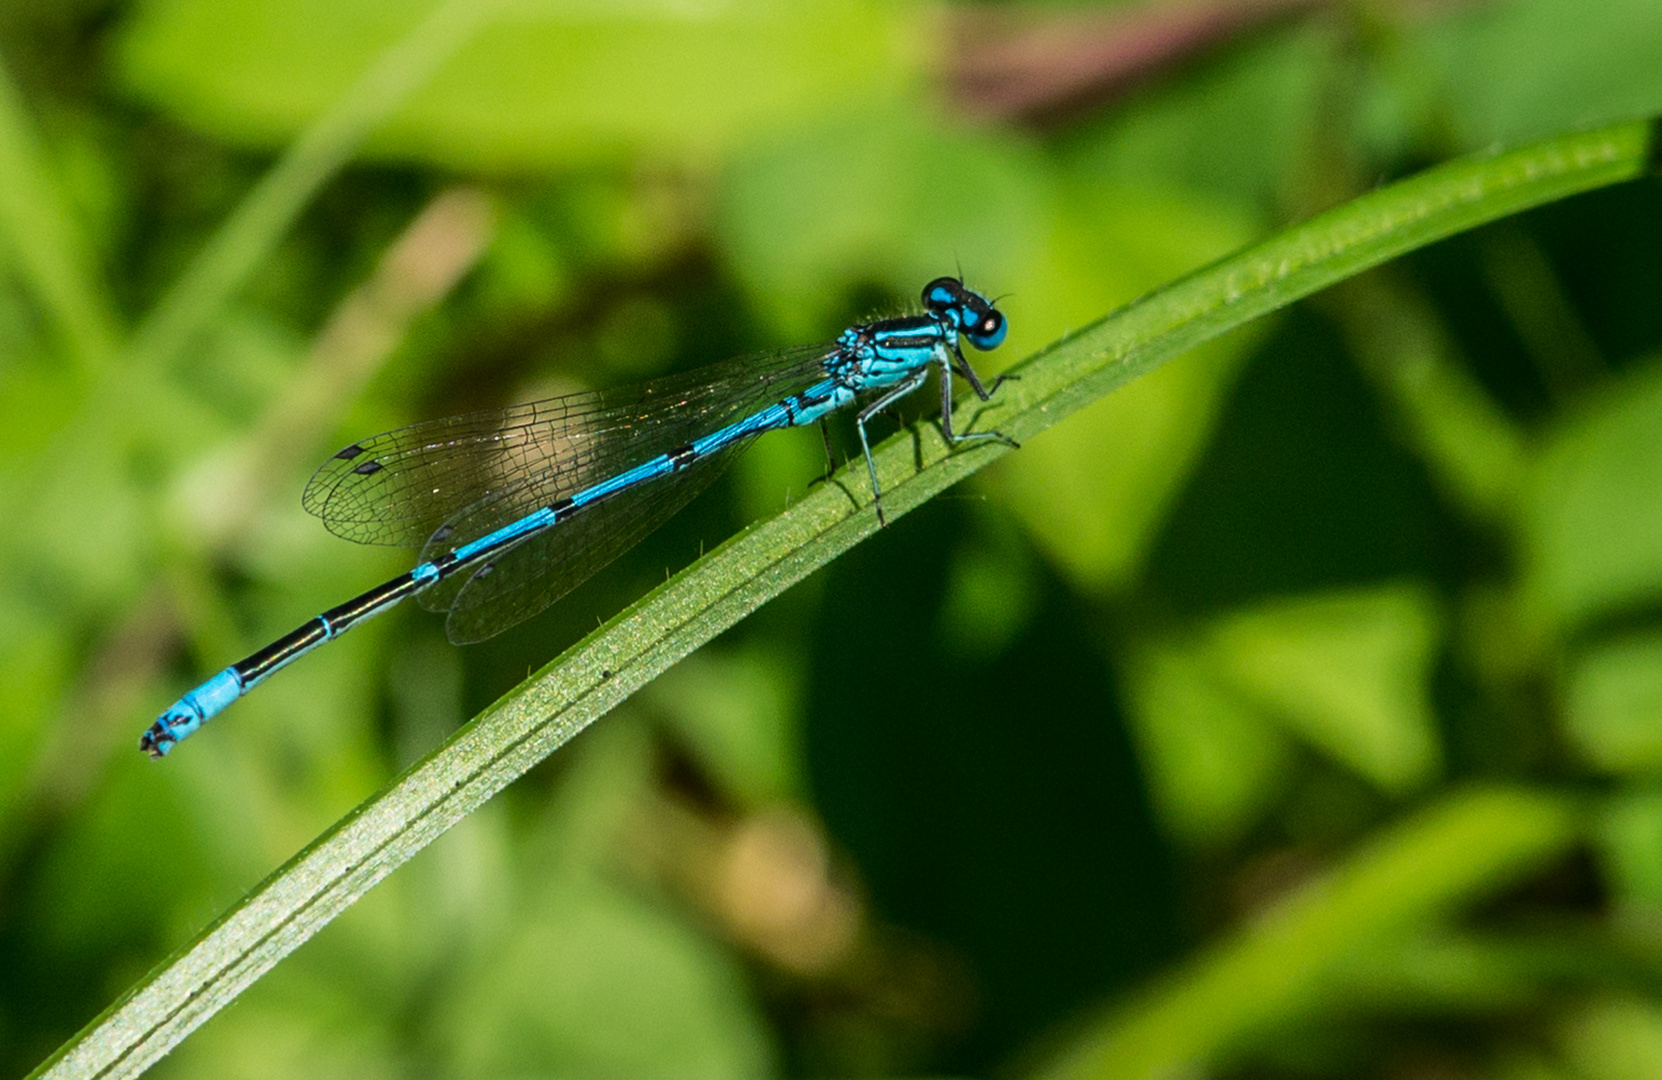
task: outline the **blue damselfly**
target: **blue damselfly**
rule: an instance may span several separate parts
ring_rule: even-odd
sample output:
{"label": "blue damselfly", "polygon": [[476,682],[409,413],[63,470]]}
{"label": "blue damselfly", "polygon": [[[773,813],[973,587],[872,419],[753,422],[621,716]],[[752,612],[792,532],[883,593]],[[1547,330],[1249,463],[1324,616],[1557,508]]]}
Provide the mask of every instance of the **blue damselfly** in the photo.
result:
{"label": "blue damselfly", "polygon": [[617,557],[703,490],[742,447],[761,433],[820,421],[866,394],[878,394],[855,415],[879,521],[884,522],[881,493],[865,427],[871,418],[922,386],[932,367],[941,379],[943,434],[952,445],[987,438],[1015,444],[997,431],[966,433],[953,430],[952,374],[962,376],[983,401],[999,386],[986,387],[962,355],[960,336],[983,352],[1000,345],[1008,325],[994,304],[955,278],[939,278],[922,291],[924,313],[855,325],[830,343],[753,355],[628,387],[585,393],[417,424],[350,444],[330,458],[309,481],[301,501],[331,532],[355,542],[423,548],[415,568],[309,621],[183,695],[141,736],[140,748],[157,758],[275,671],[361,622],[412,595],[429,610],[447,612],[446,635],[457,644],[482,641],[540,612]]}

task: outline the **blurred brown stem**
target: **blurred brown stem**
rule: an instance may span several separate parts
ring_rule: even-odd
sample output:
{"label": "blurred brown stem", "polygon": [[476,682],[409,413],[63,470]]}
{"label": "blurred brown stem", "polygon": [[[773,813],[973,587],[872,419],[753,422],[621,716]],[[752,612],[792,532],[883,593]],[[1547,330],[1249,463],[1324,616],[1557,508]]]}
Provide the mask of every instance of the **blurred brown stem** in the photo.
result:
{"label": "blurred brown stem", "polygon": [[[371,277],[342,300],[316,337],[308,355],[259,422],[214,477],[211,512],[195,523],[205,555],[233,550],[247,540],[261,512],[333,432],[357,396],[406,337],[412,323],[443,300],[486,250],[492,234],[495,214],[488,195],[474,187],[459,187],[440,192],[411,222],[385,253]],[[26,814],[39,826],[76,806],[95,783],[113,747],[129,745],[121,738],[121,725],[137,725],[134,711],[154,689],[176,652],[182,631],[178,588],[155,588],[97,645],[52,729],[25,791]]]}
{"label": "blurred brown stem", "polygon": [[[1158,0],[1138,6],[1068,11],[1037,5],[987,5],[953,8],[949,17],[949,56],[946,77],[954,103],[977,118],[1045,123],[1114,98],[1134,86],[1229,41],[1281,19],[1332,6],[1332,0]],[[1380,0],[1391,15],[1411,19],[1482,0]]]}
{"label": "blurred brown stem", "polygon": [[474,187],[454,187],[433,198],[386,251],[370,278],[342,299],[316,337],[305,359],[235,455],[234,464],[215,486],[222,492],[198,533],[210,537],[208,546],[225,551],[245,537],[259,511],[319,454],[353,402],[405,338],[414,321],[439,303],[477,262],[488,245],[494,228],[494,209],[488,195]]}
{"label": "blurred brown stem", "polygon": [[1052,9],[996,6],[956,10],[951,21],[952,46],[948,77],[955,103],[976,117],[1042,120],[1074,107],[1097,103],[1202,51],[1280,17],[1325,5],[1328,0],[1180,0],[1125,9],[1058,13]]}

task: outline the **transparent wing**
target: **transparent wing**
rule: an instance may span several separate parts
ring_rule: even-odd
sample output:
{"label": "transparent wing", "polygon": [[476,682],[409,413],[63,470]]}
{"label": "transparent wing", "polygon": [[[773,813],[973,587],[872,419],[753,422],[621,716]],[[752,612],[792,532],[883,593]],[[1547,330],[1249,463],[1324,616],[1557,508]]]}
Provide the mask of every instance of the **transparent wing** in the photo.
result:
{"label": "transparent wing", "polygon": [[626,387],[567,395],[532,403],[420,423],[355,442],[324,462],[308,483],[301,501],[332,533],[355,542],[420,547],[448,524],[443,550],[468,542],[537,509],[811,385],[825,374],[822,362],[835,346],[820,344],[745,356],[688,372]]}
{"label": "transparent wing", "polygon": [[750,440],[746,439],[697,461],[672,478],[641,484],[594,506],[563,523],[531,537],[474,570],[471,575],[460,574],[417,596],[421,603],[433,611],[448,608],[445,633],[455,645],[481,642],[543,611],[647,535],[708,487]]}

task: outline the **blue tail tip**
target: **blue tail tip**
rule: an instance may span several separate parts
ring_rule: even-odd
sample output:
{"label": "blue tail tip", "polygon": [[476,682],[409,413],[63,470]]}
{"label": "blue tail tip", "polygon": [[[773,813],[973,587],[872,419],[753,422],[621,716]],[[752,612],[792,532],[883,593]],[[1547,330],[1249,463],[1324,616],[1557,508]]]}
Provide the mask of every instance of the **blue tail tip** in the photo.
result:
{"label": "blue tail tip", "polygon": [[178,742],[190,735],[244,692],[245,686],[241,675],[234,666],[222,671],[182,697],[166,710],[139,739],[139,748],[155,759],[163,758]]}
{"label": "blue tail tip", "polygon": [[175,744],[199,724],[194,716],[183,712],[175,704],[144,732],[139,741],[139,748],[156,761],[166,756]]}
{"label": "blue tail tip", "polygon": [[194,692],[182,698],[167,709],[140,738],[139,747],[153,759],[159,760],[168,754],[176,744],[197,730],[207,718],[194,699]]}

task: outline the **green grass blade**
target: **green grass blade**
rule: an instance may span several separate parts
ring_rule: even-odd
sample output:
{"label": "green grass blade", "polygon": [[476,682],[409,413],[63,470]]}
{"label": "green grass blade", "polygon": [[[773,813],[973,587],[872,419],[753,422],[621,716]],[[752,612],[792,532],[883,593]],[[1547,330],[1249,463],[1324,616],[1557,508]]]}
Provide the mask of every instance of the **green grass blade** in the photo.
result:
{"label": "green grass blade", "polygon": [[1082,1080],[1093,1077],[1133,1080],[1203,1073],[1219,1054],[1280,1022],[1317,1012],[1342,964],[1363,950],[1484,897],[1567,851],[1582,834],[1582,816],[1572,801],[1559,795],[1496,787],[1459,792],[1386,831],[1332,873],[1304,887],[1212,951],[1171,975],[1164,983],[1093,1028],[1046,1076],[1048,1080]]}
{"label": "green grass blade", "polygon": [[319,188],[349,161],[364,140],[442,67],[497,9],[496,0],[446,0],[376,61],[325,114],[308,127],[241,203],[137,329],[132,347],[132,361],[141,370],[166,364],[203,328],[264,260]]}
{"label": "green grass blade", "polygon": [[118,332],[113,306],[94,270],[94,261],[53,179],[22,101],[8,73],[0,67],[0,235],[18,264],[21,279],[57,327],[84,372],[97,371],[112,356]]}
{"label": "green grass blade", "polygon": [[[141,1071],[413,854],[666,668],[877,529],[861,468],[819,488],[792,508],[733,537],[537,673],[320,838],[98,1018],[38,1070],[50,1076],[128,1076]],[[1005,385],[992,404],[963,410],[963,420],[1029,438],[1102,395],[1202,342],[1404,252],[1529,207],[1643,175],[1650,164],[1651,126],[1637,123],[1572,135],[1512,152],[1445,165],[1347,204],[1135,302],[1048,348],[1020,366],[1021,381]],[[877,453],[888,512],[895,518],[1009,451],[989,444],[950,455],[932,424],[891,438]]]}

